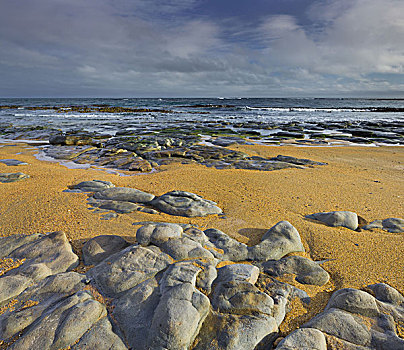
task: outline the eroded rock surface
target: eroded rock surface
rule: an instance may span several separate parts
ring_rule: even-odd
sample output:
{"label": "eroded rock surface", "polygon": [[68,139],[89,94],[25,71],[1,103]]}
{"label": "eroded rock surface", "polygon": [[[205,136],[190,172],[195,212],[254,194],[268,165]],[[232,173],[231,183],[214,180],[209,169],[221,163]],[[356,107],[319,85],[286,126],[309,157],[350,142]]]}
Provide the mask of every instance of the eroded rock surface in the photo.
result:
{"label": "eroded rock surface", "polygon": [[[299,234],[289,222],[280,222],[270,229],[257,246],[248,247],[215,229],[203,231],[189,225],[148,222],[142,225],[137,232],[138,243],[131,245],[121,237],[103,235],[88,240],[83,247],[84,262],[96,265],[85,274],[68,271],[77,265],[79,259],[73,253],[65,235],[59,232],[46,235],[14,236],[0,239],[0,258],[6,263],[0,267],[0,346],[16,350],[32,348],[32,344],[41,349],[156,349],[177,350],[200,349],[247,350],[270,349],[279,334],[279,327],[290,310],[290,302],[296,298],[307,304],[311,300],[304,291],[275,279],[284,273],[294,273],[300,282],[320,285],[328,279],[328,275],[318,264],[300,256],[283,256],[303,249]],[[347,288],[334,292],[325,310],[282,340],[276,348],[281,350],[303,349],[402,349],[404,340],[397,335],[404,321],[404,297],[395,289],[385,284],[373,284],[362,290]]]}

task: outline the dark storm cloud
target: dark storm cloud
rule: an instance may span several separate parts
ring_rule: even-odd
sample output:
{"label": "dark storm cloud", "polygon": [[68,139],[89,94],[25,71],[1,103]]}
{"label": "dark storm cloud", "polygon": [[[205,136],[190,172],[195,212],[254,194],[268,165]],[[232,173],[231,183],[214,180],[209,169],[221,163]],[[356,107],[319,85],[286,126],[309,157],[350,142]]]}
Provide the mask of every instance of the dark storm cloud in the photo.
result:
{"label": "dark storm cloud", "polygon": [[163,0],[91,0],[21,0],[0,2],[0,96],[154,96],[159,95],[216,96],[327,95],[383,92],[388,95],[403,91],[404,71],[404,22],[400,14],[404,13],[404,3],[400,0],[337,0],[327,1],[257,0],[251,1]]}

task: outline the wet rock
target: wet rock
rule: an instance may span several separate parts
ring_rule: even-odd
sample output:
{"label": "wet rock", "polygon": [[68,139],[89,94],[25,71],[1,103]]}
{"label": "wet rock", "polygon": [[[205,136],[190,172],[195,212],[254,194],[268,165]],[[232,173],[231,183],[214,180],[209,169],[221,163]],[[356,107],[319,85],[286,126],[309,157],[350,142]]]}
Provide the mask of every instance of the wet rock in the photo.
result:
{"label": "wet rock", "polygon": [[1,159],[0,162],[8,166],[16,166],[27,165],[29,164],[15,159]]}
{"label": "wet rock", "polygon": [[327,346],[326,339],[323,333],[317,329],[311,328],[302,328],[296,330],[288,335],[287,337],[280,342],[276,348],[278,350],[298,350],[302,349],[319,350],[327,350]]}
{"label": "wet rock", "polygon": [[65,145],[69,146],[76,145],[93,145],[95,142],[92,137],[92,136],[86,134],[82,134],[78,133],[79,134],[75,134],[55,135],[50,137],[48,142],[52,145]]}
{"label": "wet rock", "polygon": [[298,282],[303,284],[322,285],[326,284],[329,279],[329,274],[316,263],[313,261],[303,257],[297,256],[290,256],[281,259],[277,261],[275,260],[270,260],[262,264],[264,272],[276,277],[281,276],[285,274],[295,274]]}
{"label": "wet rock", "polygon": [[355,231],[358,227],[358,217],[356,213],[348,211],[334,211],[332,212],[325,212],[317,213],[309,215],[306,215],[306,219],[307,218],[319,221],[325,223],[326,225],[334,227],[341,226],[348,228]]}
{"label": "wet rock", "polygon": [[103,190],[109,188],[115,187],[115,185],[108,181],[97,180],[93,180],[91,181],[85,181],[75,185],[69,186],[70,189],[74,189],[79,190],[83,192],[98,192]]}
{"label": "wet rock", "polygon": [[217,207],[215,202],[204,199],[201,197],[192,193],[183,191],[172,191],[154,199],[151,203],[152,206],[165,213],[178,216],[193,217],[200,216],[204,216],[223,213],[221,209]]}
{"label": "wet rock", "polygon": [[244,139],[239,137],[233,136],[230,136],[226,137],[218,137],[210,142],[212,143],[212,144],[220,146],[225,147],[236,144],[251,144],[253,143],[249,143]]}
{"label": "wet rock", "polygon": [[108,188],[104,190],[94,193],[94,199],[108,200],[121,201],[137,203],[148,203],[152,201],[155,197],[154,195],[144,192],[134,188],[118,187],[114,187],[112,188]]}
{"label": "wet rock", "polygon": [[19,181],[30,177],[27,175],[21,172],[17,172],[19,173],[0,173],[0,182],[3,183],[9,183]]}
{"label": "wet rock", "polygon": [[299,159],[294,157],[288,156],[278,155],[278,156],[271,158],[270,159],[270,160],[275,161],[277,161],[289,163],[300,165],[326,165],[327,163],[313,161],[308,159]]}
{"label": "wet rock", "polygon": [[94,280],[101,291],[106,295],[111,297],[115,297],[134,287],[143,281],[154,276],[160,271],[166,268],[169,264],[173,262],[172,258],[166,254],[160,251],[158,247],[154,246],[144,247],[135,245],[127,248],[120,252],[114,254],[87,272],[87,275]]}
{"label": "wet rock", "polygon": [[292,252],[303,252],[304,248],[298,231],[287,221],[281,221],[274,226],[265,233],[260,243],[252,247],[248,247],[248,259],[256,261],[278,260]]}
{"label": "wet rock", "polygon": [[102,235],[93,238],[86,242],[82,248],[84,264],[89,265],[95,265],[99,263],[107,258],[111,255],[116,253],[128,247],[129,243],[121,237],[114,235]]}

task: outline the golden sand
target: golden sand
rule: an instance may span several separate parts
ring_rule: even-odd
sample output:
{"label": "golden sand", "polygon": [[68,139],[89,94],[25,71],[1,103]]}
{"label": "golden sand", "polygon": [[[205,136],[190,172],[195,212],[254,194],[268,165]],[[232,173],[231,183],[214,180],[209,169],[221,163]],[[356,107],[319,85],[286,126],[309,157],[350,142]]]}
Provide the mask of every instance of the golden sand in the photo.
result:
{"label": "golden sand", "polygon": [[[342,227],[333,228],[305,219],[304,215],[324,211],[345,210],[354,211],[368,221],[393,217],[404,217],[404,147],[351,147],[237,146],[232,149],[264,157],[272,157],[280,154],[326,162],[330,164],[306,169],[287,169],[268,172],[248,170],[219,170],[196,164],[186,165],[176,164],[162,167],[159,172],[130,176],[120,176],[94,169],[69,169],[57,163],[38,161],[33,155],[38,152],[22,145],[0,147],[0,159],[14,158],[30,164],[25,166],[12,167],[0,164],[0,172],[23,172],[30,175],[29,179],[13,183],[0,184],[0,237],[15,234],[29,234],[64,230],[78,253],[84,241],[92,237],[103,234],[116,234],[134,242],[137,226],[131,224],[142,221],[151,221],[189,223],[198,225],[200,229],[216,228],[249,245],[258,243],[265,231],[281,220],[286,220],[296,227],[302,238],[306,251],[304,255],[316,260],[330,259],[321,265],[332,275],[330,285],[313,291],[309,287],[292,282],[313,296],[323,295],[318,305],[322,305],[333,290],[348,287],[360,288],[371,283],[386,282],[404,294],[404,234],[392,234],[381,230],[356,232]],[[62,192],[69,185],[92,179],[112,181],[116,186],[132,187],[158,195],[174,190],[182,190],[192,192],[214,201],[224,210],[226,219],[215,216],[201,218],[188,218],[138,212],[123,215],[111,220],[100,220],[100,214],[92,213],[86,203],[87,194],[66,193]]]}

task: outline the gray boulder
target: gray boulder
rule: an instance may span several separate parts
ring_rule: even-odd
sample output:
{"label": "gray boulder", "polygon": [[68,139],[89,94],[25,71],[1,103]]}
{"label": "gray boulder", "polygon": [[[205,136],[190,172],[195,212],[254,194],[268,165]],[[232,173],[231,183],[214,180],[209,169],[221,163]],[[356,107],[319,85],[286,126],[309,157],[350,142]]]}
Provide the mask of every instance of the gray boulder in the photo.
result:
{"label": "gray boulder", "polygon": [[0,238],[0,258],[3,258],[7,256],[13,251],[18,248],[26,244],[34,241],[39,239],[44,236],[40,234],[34,234],[32,235],[14,235]]}
{"label": "gray boulder", "polygon": [[70,348],[73,350],[95,350],[93,349],[102,350],[126,350],[128,349],[124,344],[122,340],[113,332],[111,324],[107,317],[103,317],[88,330],[80,339],[81,340]]}
{"label": "gray boulder", "polygon": [[101,235],[91,239],[85,243],[82,249],[84,263],[87,265],[95,265],[107,258],[111,255],[116,253],[124,249],[129,246],[129,243],[119,236],[113,235]]}
{"label": "gray boulder", "polygon": [[22,349],[30,349],[34,343],[37,349],[47,349],[51,350],[55,349],[65,348],[72,345],[82,337],[86,331],[90,329],[99,319],[106,316],[106,310],[104,306],[92,298],[91,295],[85,292],[79,292],[53,305],[45,312],[43,312],[41,316],[25,330],[23,335],[14,343],[8,348],[13,350]]}
{"label": "gray boulder", "polygon": [[215,282],[216,283],[228,282],[233,281],[245,281],[254,284],[256,283],[260,272],[259,268],[253,265],[249,264],[229,264],[231,265],[226,265],[218,269],[218,276]]}
{"label": "gray boulder", "polygon": [[27,175],[21,172],[17,172],[19,173],[0,173],[0,182],[3,183],[9,183],[14,182],[28,178],[29,178],[29,175]]}
{"label": "gray boulder", "polygon": [[334,227],[341,226],[348,228],[355,231],[358,227],[358,217],[356,213],[348,211],[334,211],[332,212],[325,212],[317,213],[309,215],[306,215],[306,219],[307,218],[319,221],[325,223],[326,225]]}
{"label": "gray boulder", "polygon": [[204,216],[222,213],[222,210],[216,206],[216,203],[205,199],[199,196],[189,192],[179,191],[172,191],[154,199],[151,203],[154,207],[163,212],[169,214],[178,216],[193,217]]}
{"label": "gray boulder", "polygon": [[248,247],[244,244],[233,239],[226,234],[219,230],[215,229],[208,229],[204,231],[205,234],[213,245],[213,247],[208,245],[206,248],[217,258],[221,260],[242,261],[247,259],[248,255]]}
{"label": "gray boulder", "polygon": [[375,295],[380,297],[380,299],[364,291],[348,288],[342,289],[333,293],[324,311],[302,326],[302,328],[315,328],[325,333],[329,344],[345,344],[347,349],[362,349],[362,347],[373,349],[404,349],[404,340],[397,335],[397,325],[401,324],[404,320],[404,310],[401,306],[403,297],[394,289],[384,284],[376,284],[368,287]]}
{"label": "gray boulder", "polygon": [[108,181],[97,180],[93,180],[91,181],[87,181],[81,182],[75,185],[69,186],[70,189],[79,190],[83,192],[96,192],[109,188],[115,187],[115,185]]}
{"label": "gray boulder", "polygon": [[311,328],[301,328],[294,331],[281,341],[276,348],[278,350],[300,350],[304,349],[317,350],[327,350],[327,346],[326,339],[323,333],[317,329]]}
{"label": "gray boulder", "polygon": [[55,232],[42,236],[13,250],[6,258],[23,261],[22,265],[10,270],[0,277],[0,302],[7,300],[21,293],[23,290],[34,282],[37,282],[50,275],[70,270],[78,265],[78,258],[73,252],[68,240],[63,232]]}
{"label": "gray boulder", "polygon": [[156,197],[154,195],[144,192],[134,188],[118,187],[114,187],[112,188],[108,188],[99,192],[94,193],[94,198],[104,200],[122,201],[126,202],[139,203],[148,203]]}
{"label": "gray boulder", "polygon": [[254,246],[248,248],[248,259],[256,261],[278,260],[291,252],[303,252],[304,248],[298,231],[287,221],[281,221],[274,226],[265,233],[260,243]]}
{"label": "gray boulder", "polygon": [[124,294],[114,304],[113,316],[118,322],[130,346],[137,349],[169,349],[176,350],[189,349],[210,309],[209,299],[195,288],[197,277],[203,270],[191,261],[186,261],[170,265],[167,270],[155,277],[146,280]]}
{"label": "gray boulder", "polygon": [[275,260],[270,260],[262,264],[263,271],[275,277],[281,276],[285,274],[295,274],[298,282],[303,284],[322,285],[326,284],[329,279],[329,274],[315,262],[306,258],[299,256],[290,256],[281,259],[277,261]]}
{"label": "gray boulder", "polygon": [[136,235],[136,239],[139,244],[146,246],[150,244],[159,245],[171,239],[181,238],[183,232],[183,228],[180,225],[168,223],[154,223],[152,224],[147,224],[138,229]]}
{"label": "gray boulder", "polygon": [[110,297],[117,297],[127,290],[132,288],[145,280],[154,276],[160,271],[164,269],[173,262],[172,258],[168,255],[164,253],[156,246],[143,247],[138,245],[134,245],[127,248],[122,251],[112,255],[108,258],[87,272],[87,275],[94,280],[100,290],[106,295]]}

